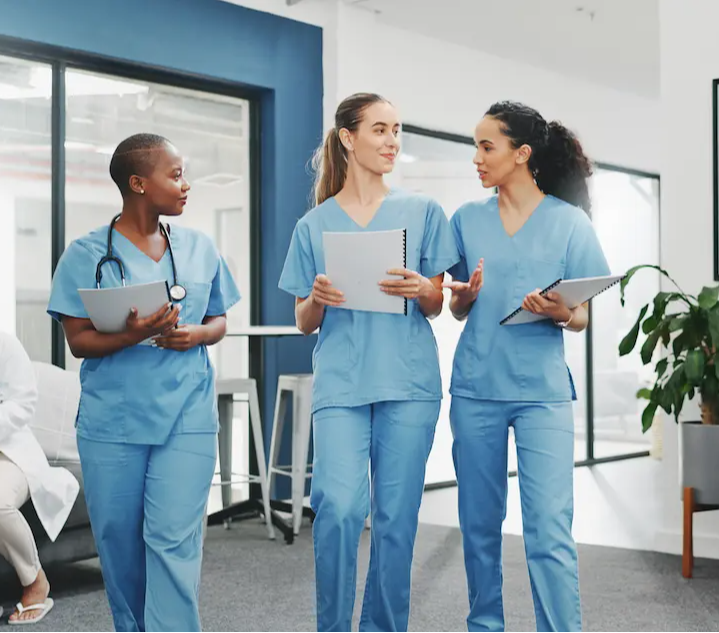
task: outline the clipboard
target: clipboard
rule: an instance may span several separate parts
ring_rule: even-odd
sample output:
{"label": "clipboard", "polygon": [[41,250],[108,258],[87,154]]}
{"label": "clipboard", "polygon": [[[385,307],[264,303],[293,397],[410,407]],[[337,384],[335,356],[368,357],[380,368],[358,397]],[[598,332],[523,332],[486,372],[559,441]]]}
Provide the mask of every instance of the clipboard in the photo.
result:
{"label": "clipboard", "polygon": [[[558,279],[539,293],[544,296],[551,291],[558,293],[569,308],[573,309],[586,302],[623,280],[624,275],[610,275],[567,280]],[[500,325],[516,325],[534,322],[546,319],[547,317],[534,314],[520,307],[500,321]]]}
{"label": "clipboard", "polygon": [[[77,289],[86,311],[96,330],[103,333],[116,333],[125,330],[127,319],[133,307],[137,309],[139,318],[145,318],[155,313],[168,303],[172,303],[168,284],[166,280],[142,284],[96,289]],[[139,344],[152,344],[151,338]]]}

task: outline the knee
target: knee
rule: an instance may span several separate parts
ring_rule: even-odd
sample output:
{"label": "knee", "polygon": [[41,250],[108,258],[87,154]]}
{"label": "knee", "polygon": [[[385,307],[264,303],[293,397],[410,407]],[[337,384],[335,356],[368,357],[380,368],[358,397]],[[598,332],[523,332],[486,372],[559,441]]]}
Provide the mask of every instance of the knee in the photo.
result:
{"label": "knee", "polygon": [[346,529],[362,525],[368,513],[368,506],[367,499],[358,494],[352,494],[348,491],[337,491],[325,490],[314,494],[313,505],[318,519],[329,524]]}
{"label": "knee", "polygon": [[574,541],[571,532],[571,512],[568,516],[567,512],[552,512],[548,509],[536,513],[530,520],[524,520],[523,527],[524,540],[528,552],[540,555],[553,553],[556,549]]}

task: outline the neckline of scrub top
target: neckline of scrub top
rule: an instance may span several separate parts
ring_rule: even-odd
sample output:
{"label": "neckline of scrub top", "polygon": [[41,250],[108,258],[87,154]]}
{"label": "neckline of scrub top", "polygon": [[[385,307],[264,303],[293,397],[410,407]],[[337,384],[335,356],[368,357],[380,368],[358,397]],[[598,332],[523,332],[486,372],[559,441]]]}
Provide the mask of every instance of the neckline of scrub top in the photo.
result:
{"label": "neckline of scrub top", "polygon": [[497,210],[496,216],[504,235],[510,240],[514,240],[519,235],[538,213],[545,203],[551,196],[545,194],[544,198],[540,201],[518,230],[514,234],[510,235],[503,222],[501,216],[501,212],[499,208],[499,197],[495,197],[496,212]]}
{"label": "neckline of scrub top", "polygon": [[166,241],[165,243],[165,249],[162,256],[160,260],[156,260],[146,253],[135,244],[128,238],[121,233],[117,229],[113,229],[113,240],[118,235],[124,243],[128,244],[138,253],[151,262],[156,265],[160,265],[163,261],[168,255],[169,249]]}
{"label": "neckline of scrub top", "polygon": [[342,207],[336,200],[335,195],[330,198],[336,207],[354,226],[363,231],[368,230],[375,221],[388,200],[394,192],[394,188],[391,186],[382,201],[375,211],[374,214],[367,225],[363,226],[354,220]]}

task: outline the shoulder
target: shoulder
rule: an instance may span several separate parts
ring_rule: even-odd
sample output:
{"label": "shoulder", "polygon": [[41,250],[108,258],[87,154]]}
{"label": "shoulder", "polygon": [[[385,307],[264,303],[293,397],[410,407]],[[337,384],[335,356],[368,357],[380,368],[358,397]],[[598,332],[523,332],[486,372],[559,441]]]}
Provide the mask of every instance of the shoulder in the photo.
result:
{"label": "shoulder", "polygon": [[458,208],[452,217],[452,223],[457,224],[465,223],[469,219],[480,219],[496,212],[496,195],[485,199],[466,202]]}
{"label": "shoulder", "polygon": [[567,202],[553,196],[549,195],[547,199],[552,208],[552,212],[560,221],[565,222],[572,228],[584,228],[593,226],[591,220],[586,212],[580,208]]}
{"label": "shoulder", "polygon": [[169,235],[173,246],[177,245],[183,249],[188,249],[195,252],[199,249],[203,252],[208,252],[214,254],[218,253],[217,247],[213,239],[206,232],[191,228],[177,225],[167,224],[169,231]]}
{"label": "shoulder", "polygon": [[411,191],[400,188],[392,188],[388,195],[387,202],[393,205],[401,205],[409,209],[413,209],[419,212],[424,211],[443,210],[437,201],[424,193]]}
{"label": "shoulder", "polygon": [[102,257],[106,254],[107,250],[108,235],[109,225],[105,225],[94,230],[72,241],[66,248],[62,256],[64,260],[73,260],[77,259],[82,260],[89,258],[98,259]]}
{"label": "shoulder", "polygon": [[297,220],[295,227],[295,232],[303,236],[308,236],[312,229],[321,225],[325,219],[333,210],[334,200],[329,197],[327,200],[313,207]]}

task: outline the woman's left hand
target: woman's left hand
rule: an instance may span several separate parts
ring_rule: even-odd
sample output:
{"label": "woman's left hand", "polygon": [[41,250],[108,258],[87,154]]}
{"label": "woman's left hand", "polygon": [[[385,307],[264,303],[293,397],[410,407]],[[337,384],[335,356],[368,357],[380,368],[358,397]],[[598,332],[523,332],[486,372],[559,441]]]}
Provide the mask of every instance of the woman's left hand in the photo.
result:
{"label": "woman's left hand", "polygon": [[386,272],[391,275],[400,275],[405,279],[391,280],[382,280],[379,284],[382,291],[389,295],[396,296],[400,296],[409,299],[416,299],[438,291],[430,280],[417,272],[409,270],[404,269],[391,269]]}
{"label": "woman's left hand", "polygon": [[158,347],[179,351],[186,351],[201,344],[202,342],[202,326],[198,325],[181,325],[176,328],[172,329],[153,339]]}
{"label": "woman's left hand", "polygon": [[545,296],[540,295],[542,289],[537,289],[526,296],[522,304],[522,308],[532,313],[549,318],[557,322],[565,322],[570,320],[572,313],[563,301],[562,297],[557,293],[550,292]]}

